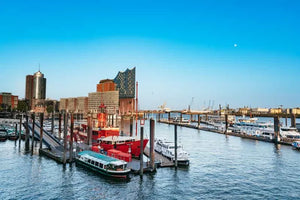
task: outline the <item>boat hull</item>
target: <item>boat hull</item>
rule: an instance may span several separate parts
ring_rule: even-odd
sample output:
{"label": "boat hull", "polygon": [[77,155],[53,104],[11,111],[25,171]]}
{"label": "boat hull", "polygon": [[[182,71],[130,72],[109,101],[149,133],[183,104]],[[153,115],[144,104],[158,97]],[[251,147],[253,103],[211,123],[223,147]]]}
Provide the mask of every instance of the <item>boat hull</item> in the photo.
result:
{"label": "boat hull", "polygon": [[[139,157],[140,153],[140,141],[130,141],[132,142],[127,142],[119,144],[107,144],[101,143],[100,146],[105,150],[103,151],[107,151],[111,149],[116,149],[125,153],[127,153],[131,152],[131,154],[135,157]],[[148,142],[148,139],[144,139],[143,142],[143,149],[145,148]]]}
{"label": "boat hull", "polygon": [[0,138],[0,142],[1,140],[2,142],[7,140],[7,137],[1,136]]}
{"label": "boat hull", "polygon": [[77,159],[75,159],[76,163],[77,164],[88,169],[98,173],[99,174],[112,178],[121,179],[129,179],[129,175],[130,171],[126,172],[120,172],[112,173],[103,169],[102,171],[101,169],[94,167],[94,166],[84,162],[79,159],[75,158]]}

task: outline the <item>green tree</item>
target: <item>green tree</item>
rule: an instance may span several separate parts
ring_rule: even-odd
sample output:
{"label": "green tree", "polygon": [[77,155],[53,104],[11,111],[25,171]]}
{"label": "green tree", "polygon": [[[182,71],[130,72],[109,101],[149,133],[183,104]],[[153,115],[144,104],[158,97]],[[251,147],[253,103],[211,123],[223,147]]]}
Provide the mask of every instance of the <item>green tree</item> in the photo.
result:
{"label": "green tree", "polygon": [[21,112],[26,112],[27,104],[25,101],[19,101],[18,103],[17,110]]}
{"label": "green tree", "polygon": [[46,109],[48,113],[52,113],[53,111],[53,105],[48,105]]}

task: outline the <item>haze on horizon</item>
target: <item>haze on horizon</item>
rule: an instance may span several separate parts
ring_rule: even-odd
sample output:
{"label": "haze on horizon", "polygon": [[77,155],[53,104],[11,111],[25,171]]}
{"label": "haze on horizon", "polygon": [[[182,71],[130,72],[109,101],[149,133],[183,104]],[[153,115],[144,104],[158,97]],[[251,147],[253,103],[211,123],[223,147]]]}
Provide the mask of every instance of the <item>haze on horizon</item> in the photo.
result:
{"label": "haze on horizon", "polygon": [[165,102],[172,109],[186,109],[193,99],[192,109],[201,109],[214,101],[214,108],[228,104],[232,107],[280,107],[299,107],[300,91],[299,87],[300,83],[300,29],[298,20],[300,19],[300,5],[298,1],[267,0],[241,1],[155,1],[120,1],[111,3],[107,1],[36,1],[0,1],[0,92],[11,92],[23,99],[25,91],[25,75],[36,73],[40,62],[41,70],[47,79],[47,98],[57,99],[65,97],[87,96],[89,92],[95,92],[99,80],[109,78],[113,79],[119,72],[136,66],[137,80],[139,84],[139,104],[141,109],[156,109]]}

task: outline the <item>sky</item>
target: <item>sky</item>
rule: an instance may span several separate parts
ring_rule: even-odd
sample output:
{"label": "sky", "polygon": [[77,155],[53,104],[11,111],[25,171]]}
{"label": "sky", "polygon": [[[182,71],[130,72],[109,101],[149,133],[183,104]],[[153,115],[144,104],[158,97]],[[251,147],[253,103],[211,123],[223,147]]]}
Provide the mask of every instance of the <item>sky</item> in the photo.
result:
{"label": "sky", "polygon": [[23,99],[25,94],[25,76],[34,73],[40,69],[47,79],[47,98],[56,99],[68,97],[87,96],[89,92],[95,92],[97,83],[102,79],[113,79],[119,71],[124,71],[128,68],[136,67],[136,78],[139,84],[139,109],[156,109],[163,104],[172,109],[186,109],[191,104],[191,109],[198,110],[211,106],[216,109],[220,103],[223,107],[228,104],[233,108],[248,106],[253,107],[300,107],[300,28],[299,24],[300,14],[300,1],[278,0],[245,0],[175,1],[155,1],[149,0],[129,1],[88,1],[70,1],[44,0],[8,1],[0,0],[0,92],[11,92]]}

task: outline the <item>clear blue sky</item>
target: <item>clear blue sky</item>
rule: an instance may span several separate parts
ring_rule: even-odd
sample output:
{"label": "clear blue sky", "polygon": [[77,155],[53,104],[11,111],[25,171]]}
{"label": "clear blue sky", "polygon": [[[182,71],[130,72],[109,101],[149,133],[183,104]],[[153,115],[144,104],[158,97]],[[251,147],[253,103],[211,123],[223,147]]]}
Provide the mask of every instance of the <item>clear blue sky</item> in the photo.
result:
{"label": "clear blue sky", "polygon": [[191,109],[199,109],[208,104],[209,100],[214,101],[215,106],[228,104],[232,107],[250,106],[255,107],[277,107],[281,104],[285,107],[300,107],[300,24],[300,1],[277,0],[267,1],[246,0],[172,1],[152,1],[148,0],[130,1],[64,1],[46,0],[6,1],[0,0],[0,92],[6,91],[24,97],[25,89],[25,76],[38,71],[38,62],[47,79],[47,97],[57,99],[62,97],[87,96],[89,92],[94,92],[100,79],[114,78],[118,71],[136,66],[139,88],[140,108],[145,109],[155,109],[166,101],[168,107],[184,109],[195,97]]}

